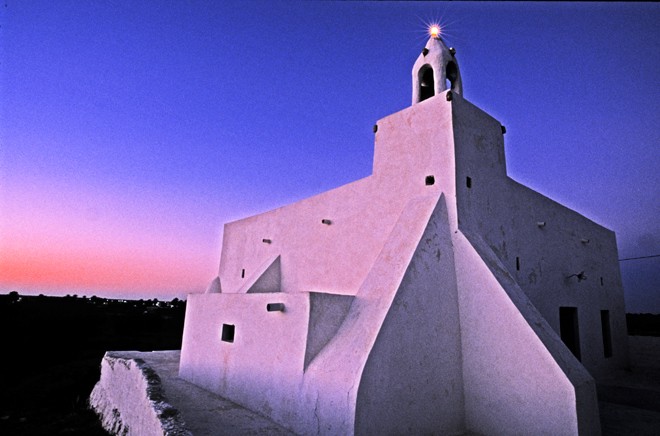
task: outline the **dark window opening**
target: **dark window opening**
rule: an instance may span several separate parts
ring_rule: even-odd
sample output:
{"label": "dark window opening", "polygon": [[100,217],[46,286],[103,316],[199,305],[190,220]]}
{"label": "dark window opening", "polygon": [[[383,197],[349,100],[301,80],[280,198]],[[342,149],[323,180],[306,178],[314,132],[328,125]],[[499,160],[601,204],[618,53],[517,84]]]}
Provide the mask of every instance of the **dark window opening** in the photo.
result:
{"label": "dark window opening", "polygon": [[433,69],[428,65],[423,67],[420,71],[420,75],[419,86],[420,84],[419,100],[420,102],[425,100],[435,95],[434,82],[434,76]]}
{"label": "dark window opening", "polygon": [[244,278],[245,276],[245,269],[242,269],[241,274],[241,278]]}
{"label": "dark window opening", "polygon": [[455,83],[458,77],[458,70],[456,64],[453,62],[449,62],[446,67],[446,77],[449,84],[447,85],[447,89],[454,89]]}
{"label": "dark window opening", "polygon": [[581,360],[580,351],[579,335],[578,314],[576,307],[559,307],[560,317],[560,335],[563,342],[575,356],[579,360]]}
{"label": "dark window opening", "polygon": [[235,326],[233,325],[227,324],[223,324],[221,337],[222,341],[233,343],[234,341],[235,330]]}
{"label": "dark window opening", "polygon": [[516,270],[520,271],[520,258],[518,257],[516,257]]}
{"label": "dark window opening", "polygon": [[472,186],[472,181],[471,177],[466,177],[466,186],[467,188],[471,188]]}
{"label": "dark window opening", "polygon": [[601,310],[601,324],[604,356],[606,358],[612,357],[612,348],[611,335],[609,314],[609,310]]}
{"label": "dark window opening", "polygon": [[600,277],[600,285],[603,286],[604,286],[604,282],[603,277]]}
{"label": "dark window opening", "polygon": [[425,181],[425,183],[427,186],[434,185],[435,181],[435,179],[433,175],[428,175],[430,176],[426,176]]}

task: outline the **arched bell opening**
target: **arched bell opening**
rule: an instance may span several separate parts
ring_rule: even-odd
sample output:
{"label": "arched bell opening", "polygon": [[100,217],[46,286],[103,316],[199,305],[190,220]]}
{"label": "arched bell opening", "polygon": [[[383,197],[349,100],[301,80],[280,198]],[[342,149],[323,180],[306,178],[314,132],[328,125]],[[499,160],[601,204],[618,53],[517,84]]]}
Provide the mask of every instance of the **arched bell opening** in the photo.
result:
{"label": "arched bell opening", "polygon": [[447,86],[447,89],[451,89],[452,91],[456,90],[457,81],[458,77],[458,69],[456,64],[452,61],[447,63],[445,70],[446,78],[449,83]]}
{"label": "arched bell opening", "polygon": [[424,65],[419,72],[419,102],[423,101],[435,95],[435,91],[434,74],[432,67],[429,65]]}

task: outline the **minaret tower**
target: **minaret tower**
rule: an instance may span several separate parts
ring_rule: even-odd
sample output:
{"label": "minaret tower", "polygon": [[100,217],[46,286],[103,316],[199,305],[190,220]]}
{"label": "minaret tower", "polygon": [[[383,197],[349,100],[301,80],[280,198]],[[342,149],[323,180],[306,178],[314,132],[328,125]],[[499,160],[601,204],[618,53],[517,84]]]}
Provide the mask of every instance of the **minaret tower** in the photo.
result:
{"label": "minaret tower", "polygon": [[439,28],[434,26],[431,31],[431,35],[425,47],[413,66],[412,73],[412,105],[416,104],[442,92],[448,89],[458,94],[462,94],[462,83],[459,69],[457,61],[455,57],[455,49],[447,47],[443,40],[439,35]]}

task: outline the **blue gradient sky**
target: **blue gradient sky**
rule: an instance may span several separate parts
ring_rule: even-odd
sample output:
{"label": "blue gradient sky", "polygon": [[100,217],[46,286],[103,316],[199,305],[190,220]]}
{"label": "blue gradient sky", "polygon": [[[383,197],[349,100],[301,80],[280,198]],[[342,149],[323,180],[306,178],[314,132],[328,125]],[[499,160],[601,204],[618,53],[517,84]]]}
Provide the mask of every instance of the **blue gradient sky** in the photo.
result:
{"label": "blue gradient sky", "polygon": [[[165,298],[203,291],[218,269],[222,223],[313,195],[370,174],[373,154],[372,126],[378,119],[411,105],[410,69],[427,39],[424,22],[438,20],[445,25],[447,43],[457,49],[466,98],[499,119],[507,128],[505,142],[509,176],[617,231],[620,258],[660,254],[660,24],[660,5],[620,3],[402,3],[39,1],[4,1],[0,17],[0,290],[9,291]],[[629,312],[660,311],[660,258],[621,262]]]}

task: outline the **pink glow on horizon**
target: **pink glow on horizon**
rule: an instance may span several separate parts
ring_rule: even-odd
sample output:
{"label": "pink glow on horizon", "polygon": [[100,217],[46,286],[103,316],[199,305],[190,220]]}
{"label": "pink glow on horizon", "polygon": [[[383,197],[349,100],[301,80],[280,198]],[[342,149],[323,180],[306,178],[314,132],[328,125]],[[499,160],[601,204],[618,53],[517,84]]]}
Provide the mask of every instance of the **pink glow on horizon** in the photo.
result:
{"label": "pink glow on horizon", "polygon": [[152,193],[146,193],[138,198],[113,192],[95,192],[88,186],[46,183],[38,178],[18,177],[3,184],[0,200],[0,284],[5,290],[10,287],[20,292],[31,289],[57,289],[75,291],[80,289],[118,291],[128,294],[143,292],[178,295],[204,291],[208,283],[217,272],[219,242],[212,232],[205,234],[191,230],[190,218],[181,203]]}
{"label": "pink glow on horizon", "polygon": [[[160,258],[117,257],[102,255],[90,255],[90,253],[70,253],[66,256],[42,252],[19,252],[3,251],[0,255],[0,282],[15,287],[25,286],[29,288],[42,287],[81,289],[102,289],[148,291],[167,293],[179,292],[190,293],[203,291],[205,284],[200,280],[195,281],[192,277],[206,277],[203,265],[193,262],[181,263],[178,259]],[[171,265],[177,265],[174,269]]]}

